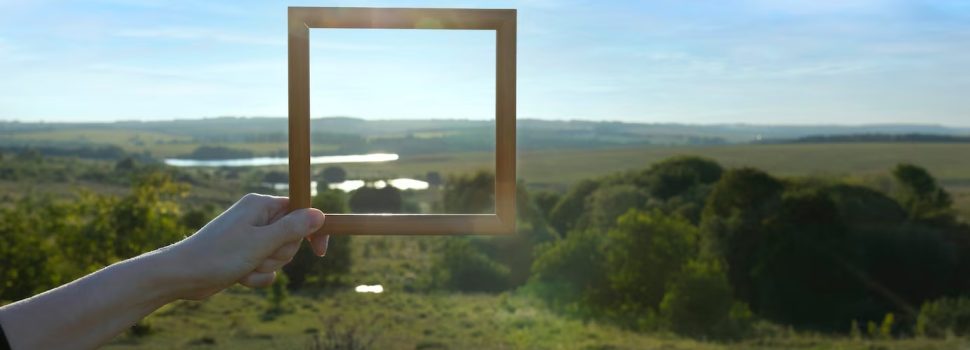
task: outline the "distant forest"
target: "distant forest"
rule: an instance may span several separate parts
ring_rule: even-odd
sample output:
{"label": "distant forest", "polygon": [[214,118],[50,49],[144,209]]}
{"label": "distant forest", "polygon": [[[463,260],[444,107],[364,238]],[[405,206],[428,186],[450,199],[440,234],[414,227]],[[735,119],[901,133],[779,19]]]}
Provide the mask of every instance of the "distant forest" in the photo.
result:
{"label": "distant forest", "polygon": [[762,140],[757,143],[855,143],[878,142],[922,142],[941,143],[970,142],[970,136],[931,134],[912,133],[902,134],[890,134],[873,133],[869,134],[829,135],[817,135],[788,139]]}

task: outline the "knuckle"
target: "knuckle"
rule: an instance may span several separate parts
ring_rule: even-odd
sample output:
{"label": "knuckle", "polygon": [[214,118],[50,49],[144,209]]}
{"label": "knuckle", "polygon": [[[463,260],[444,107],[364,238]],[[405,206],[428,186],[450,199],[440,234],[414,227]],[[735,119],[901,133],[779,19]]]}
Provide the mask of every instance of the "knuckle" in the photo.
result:
{"label": "knuckle", "polygon": [[240,202],[250,204],[256,204],[261,203],[265,201],[267,197],[263,195],[255,193],[247,193],[247,194],[243,196]]}

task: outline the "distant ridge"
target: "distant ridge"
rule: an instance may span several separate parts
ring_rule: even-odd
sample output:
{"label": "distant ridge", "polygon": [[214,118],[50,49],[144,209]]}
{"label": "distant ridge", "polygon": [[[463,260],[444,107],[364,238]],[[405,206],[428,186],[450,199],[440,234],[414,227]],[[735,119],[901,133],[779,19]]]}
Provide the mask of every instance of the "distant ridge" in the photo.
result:
{"label": "distant ridge", "polygon": [[[912,135],[947,135],[957,137],[970,137],[970,129],[927,124],[813,125],[766,125],[739,123],[708,124],[656,123],[639,123],[612,121],[523,119],[517,120],[520,137],[567,135],[571,137],[578,135],[599,139],[622,138],[626,143],[638,139],[654,144],[712,144],[735,143],[806,139],[821,142],[821,137],[845,136],[849,139],[858,138],[862,135]],[[252,117],[223,116],[210,118],[160,121],[122,121],[102,123],[22,122],[0,121],[0,134],[39,131],[90,129],[112,129],[153,132],[192,137],[209,137],[215,134],[230,135],[265,133],[287,133],[287,123],[285,117],[256,116]],[[318,132],[352,134],[367,137],[378,137],[435,131],[486,129],[494,125],[492,121],[460,119],[373,120],[342,116],[312,118],[311,131]],[[879,138],[871,136],[867,139]]]}

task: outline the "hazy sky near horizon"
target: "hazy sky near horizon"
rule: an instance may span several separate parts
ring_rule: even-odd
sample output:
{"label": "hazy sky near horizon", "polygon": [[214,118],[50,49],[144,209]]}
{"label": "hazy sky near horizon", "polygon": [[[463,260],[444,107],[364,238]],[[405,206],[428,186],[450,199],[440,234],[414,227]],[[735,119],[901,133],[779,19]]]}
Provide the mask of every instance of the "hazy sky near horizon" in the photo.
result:
{"label": "hazy sky near horizon", "polygon": [[[518,117],[523,118],[614,120],[645,122],[812,124],[925,123],[970,127],[970,0],[783,0],[609,1],[559,0],[489,1],[283,1],[43,0],[0,0],[0,120],[65,121],[155,120],[225,116],[286,116],[286,6],[358,6],[518,8]],[[311,112],[314,117],[340,115],[370,118],[491,118],[494,113],[494,36],[491,32],[335,30],[316,29],[311,32]]]}

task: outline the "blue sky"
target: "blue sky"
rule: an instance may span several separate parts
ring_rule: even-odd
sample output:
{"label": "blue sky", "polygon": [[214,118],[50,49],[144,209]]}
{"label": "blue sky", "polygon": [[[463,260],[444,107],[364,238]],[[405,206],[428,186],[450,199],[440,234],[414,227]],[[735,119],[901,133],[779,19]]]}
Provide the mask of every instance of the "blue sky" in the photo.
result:
{"label": "blue sky", "polygon": [[[519,10],[518,111],[519,118],[613,120],[648,122],[797,124],[932,123],[970,127],[970,2],[959,0],[778,0],[604,1],[556,0],[502,1],[320,1],[316,2],[107,0],[80,1],[0,0],[0,120],[45,121],[106,121],[124,119],[154,120],[224,116],[286,116],[286,66],[285,19],[287,6],[361,6],[515,8]],[[488,32],[317,30],[311,32],[311,112],[313,116],[348,115],[369,118],[490,118],[494,112],[494,36]]]}

